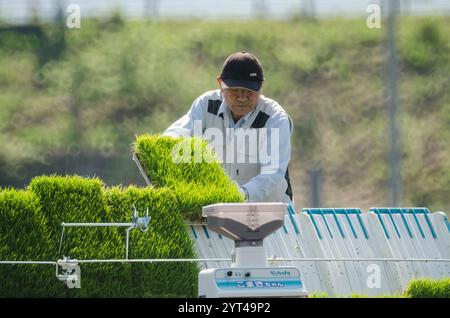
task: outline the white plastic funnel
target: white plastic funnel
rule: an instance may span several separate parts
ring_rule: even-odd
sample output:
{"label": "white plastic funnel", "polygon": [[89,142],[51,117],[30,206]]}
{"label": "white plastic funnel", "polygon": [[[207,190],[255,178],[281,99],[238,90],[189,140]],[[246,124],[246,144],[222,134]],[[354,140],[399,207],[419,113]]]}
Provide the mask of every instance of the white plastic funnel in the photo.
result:
{"label": "white plastic funnel", "polygon": [[284,216],[287,211],[288,206],[284,203],[273,202],[265,202],[263,203],[223,203],[211,205],[203,207],[203,216],[207,218],[207,222],[208,226],[211,230],[221,234],[235,241],[260,241],[281,227],[284,221]]}

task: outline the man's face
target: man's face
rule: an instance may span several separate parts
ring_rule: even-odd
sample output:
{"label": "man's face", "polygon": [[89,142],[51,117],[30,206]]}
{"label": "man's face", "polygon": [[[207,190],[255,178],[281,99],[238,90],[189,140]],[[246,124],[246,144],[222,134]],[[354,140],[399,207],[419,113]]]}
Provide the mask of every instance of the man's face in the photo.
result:
{"label": "man's face", "polygon": [[229,108],[232,114],[234,120],[238,120],[244,116],[248,113],[254,110],[257,104],[261,92],[254,92],[246,89],[240,88],[221,88],[222,93]]}

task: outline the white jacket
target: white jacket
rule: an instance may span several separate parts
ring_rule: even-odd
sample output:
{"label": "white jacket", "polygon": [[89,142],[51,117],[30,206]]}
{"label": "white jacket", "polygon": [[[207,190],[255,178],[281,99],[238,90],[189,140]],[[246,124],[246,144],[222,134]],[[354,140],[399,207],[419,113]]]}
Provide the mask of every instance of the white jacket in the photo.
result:
{"label": "white jacket", "polygon": [[289,163],[291,146],[290,141],[293,129],[292,120],[281,106],[274,101],[261,95],[254,111],[246,115],[235,123],[219,89],[207,92],[196,99],[188,113],[170,126],[162,135],[177,137],[182,136],[190,137],[196,135],[206,139],[215,150],[223,167],[232,179],[247,189],[249,196],[249,202],[283,202],[290,203],[292,199],[292,192],[287,168]]}

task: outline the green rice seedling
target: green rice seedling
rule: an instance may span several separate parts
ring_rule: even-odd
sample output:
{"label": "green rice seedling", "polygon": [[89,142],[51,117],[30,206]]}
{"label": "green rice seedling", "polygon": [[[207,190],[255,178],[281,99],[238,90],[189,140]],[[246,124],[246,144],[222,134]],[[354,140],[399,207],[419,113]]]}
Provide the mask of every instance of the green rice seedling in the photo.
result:
{"label": "green rice seedling", "polygon": [[369,298],[369,296],[364,294],[360,294],[354,293],[350,295],[349,298]]}
{"label": "green rice seedling", "polygon": [[[15,254],[17,260],[23,260],[26,254],[27,259],[36,260],[43,260],[47,258],[50,246],[46,244],[35,246],[35,242],[41,242],[48,243],[48,237],[45,231],[46,222],[41,213],[41,209],[38,198],[31,192],[26,190],[4,189],[0,191],[0,229],[2,234],[0,236],[0,242],[9,248],[11,253]],[[22,233],[28,233],[25,239],[20,238]]]}
{"label": "green rice seedling", "polygon": [[[104,198],[102,181],[98,179],[88,179],[77,176],[69,176],[65,177],[53,176],[41,176],[33,179],[28,187],[37,195],[41,203],[42,212],[46,218],[50,235],[50,239],[55,242],[54,257],[61,257],[63,254],[75,257],[81,257],[83,253],[78,252],[88,247],[99,252],[97,246],[92,246],[90,240],[98,241],[102,241],[104,235],[108,235],[109,232],[113,233],[114,229],[102,228],[104,229],[80,228],[66,228],[61,253],[58,255],[59,243],[62,228],[61,222],[70,223],[112,222],[113,218],[107,206]],[[117,256],[116,251],[105,250],[107,257]],[[78,239],[74,239],[77,235]],[[96,255],[88,255],[91,257]]]}
{"label": "green rice seedling", "polygon": [[[221,202],[240,202],[244,199],[235,182],[231,180],[218,161],[206,141],[196,138],[175,138],[153,135],[142,135],[138,137],[132,149],[137,155],[145,171],[155,186],[160,187],[165,186],[173,189],[180,203],[181,211],[190,219],[201,219],[201,207],[210,204]],[[174,158],[176,154],[184,158],[181,163]]]}
{"label": "green rice seedling", "polygon": [[450,278],[445,278],[437,280],[430,279],[426,278],[422,278],[418,279],[413,279],[409,284],[404,293],[405,297],[418,298],[450,298]]}
{"label": "green rice seedling", "polygon": [[310,298],[329,298],[329,295],[325,292],[314,292],[310,294],[307,296]]}
{"label": "green rice seedling", "polygon": [[[40,204],[38,199],[31,191],[8,189],[0,190],[0,260],[23,261],[27,260],[42,261],[48,261],[53,247],[46,231],[46,220],[42,217]],[[50,290],[53,285],[49,280],[54,274],[54,267],[47,265],[27,265],[11,264],[9,265],[0,265],[0,297],[23,297],[54,296],[55,294]]]}
{"label": "green rice seedling", "polygon": [[[130,230],[129,258],[162,259],[195,258],[193,244],[186,232],[184,218],[180,211],[180,206],[172,189],[150,187],[143,189],[129,187],[125,189],[118,187],[105,189],[100,179],[88,179],[75,176],[70,177],[44,176],[33,179],[27,191],[2,190],[0,196],[0,219],[1,223],[0,256],[1,260],[39,260],[54,261],[64,255],[79,259],[125,259],[126,228],[110,228],[98,227],[66,228],[61,252],[59,253],[59,240],[61,232],[61,222],[89,223],[96,222],[108,223],[113,222],[130,223],[134,204],[142,217],[148,207],[151,218],[150,227],[144,232],[136,229]],[[156,262],[152,263],[81,263],[81,289],[70,289],[56,279],[54,266],[46,267],[42,265],[1,265],[0,270],[2,277],[0,284],[0,295],[7,297],[190,297],[196,297],[198,268],[195,262]]]}
{"label": "green rice seedling", "polygon": [[376,298],[404,298],[406,297],[402,294],[397,294],[393,293],[395,294],[384,294],[376,296]]}
{"label": "green rice seedling", "polygon": [[[156,188],[150,187],[143,189],[132,187],[124,189],[116,187],[105,190],[107,203],[116,219],[123,223],[128,220],[129,214],[123,212],[134,203],[142,216],[148,207],[151,220],[147,232],[143,233],[137,229],[130,232],[130,258],[153,259],[168,259],[195,258],[193,244],[186,232],[184,218],[180,211],[179,204],[172,190],[165,188]],[[133,294],[145,297],[195,297],[197,293],[197,281],[198,269],[196,263],[182,263],[167,262],[163,263],[155,263],[133,264],[131,274]]]}
{"label": "green rice seedling", "polygon": [[[88,179],[77,176],[70,177],[44,176],[32,179],[29,187],[40,200],[43,215],[47,220],[47,229],[53,249],[51,254],[55,260],[64,256],[77,259],[111,259],[122,258],[124,254],[124,241],[120,231],[125,229],[99,227],[70,227],[65,229],[64,238],[60,250],[61,222],[85,223],[102,222],[115,222],[105,200],[103,184],[99,179]],[[126,290],[129,265],[119,265],[104,263],[98,264],[82,264],[82,289],[64,289],[61,296],[72,297],[106,297],[121,296]]]}
{"label": "green rice seedling", "polygon": [[[172,160],[174,147],[183,140],[157,136],[140,136],[136,142],[135,150],[155,186],[142,189],[131,187],[124,189],[118,187],[105,189],[102,181],[96,178],[88,179],[77,176],[42,176],[33,179],[29,186],[29,193],[34,196],[37,206],[34,219],[41,220],[42,233],[45,237],[43,246],[47,246],[47,257],[55,259],[67,256],[78,259],[116,259],[125,257],[125,229],[115,228],[96,228],[88,227],[66,228],[63,241],[59,242],[62,228],[60,223],[130,222],[133,203],[142,214],[148,208],[152,219],[149,230],[144,233],[134,230],[130,232],[129,258],[162,259],[195,258],[193,244],[186,231],[184,218],[197,219],[201,218],[201,208],[206,205],[221,202],[241,202],[243,198],[236,185],[227,175],[215,158],[213,153],[208,147],[206,142],[195,138],[183,139],[189,143],[190,159],[195,157],[194,146],[199,145],[203,155],[201,161],[176,163]],[[36,290],[37,295],[45,295],[71,297],[112,297],[116,296],[147,297],[196,297],[198,269],[196,263],[166,262],[137,264],[82,264],[82,289],[66,289],[55,279],[45,294]],[[9,249],[12,244],[3,244],[3,250]],[[6,296],[12,291],[5,291]],[[27,279],[22,282],[25,287]],[[47,275],[47,281],[52,279]]]}

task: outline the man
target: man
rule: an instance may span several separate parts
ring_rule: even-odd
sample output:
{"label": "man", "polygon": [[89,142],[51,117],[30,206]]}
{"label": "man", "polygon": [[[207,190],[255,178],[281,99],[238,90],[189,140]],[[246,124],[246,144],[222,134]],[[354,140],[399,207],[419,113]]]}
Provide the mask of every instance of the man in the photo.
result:
{"label": "man", "polygon": [[[202,137],[214,135],[215,148],[223,167],[229,175],[240,187],[248,202],[292,202],[292,192],[289,178],[288,167],[291,149],[290,139],[293,128],[292,121],[284,109],[276,102],[262,95],[261,90],[264,79],[261,64],[255,56],[247,52],[242,51],[230,55],[225,61],[222,67],[221,74],[217,78],[220,89],[207,92],[196,99],[187,114],[171,125],[162,135],[176,137],[198,135],[199,131]],[[270,153],[269,161],[266,157]]]}

